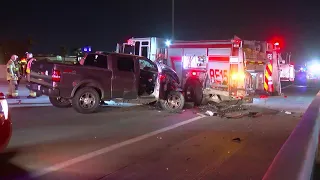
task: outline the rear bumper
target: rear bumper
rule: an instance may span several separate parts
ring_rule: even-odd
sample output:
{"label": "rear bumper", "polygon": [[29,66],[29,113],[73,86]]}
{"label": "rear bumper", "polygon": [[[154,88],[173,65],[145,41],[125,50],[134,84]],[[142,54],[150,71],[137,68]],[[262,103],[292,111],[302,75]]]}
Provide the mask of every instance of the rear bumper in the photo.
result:
{"label": "rear bumper", "polygon": [[55,88],[51,88],[40,85],[38,84],[30,83],[26,85],[27,89],[31,90],[37,93],[42,93],[40,94],[46,95],[52,97],[60,97],[60,90]]}

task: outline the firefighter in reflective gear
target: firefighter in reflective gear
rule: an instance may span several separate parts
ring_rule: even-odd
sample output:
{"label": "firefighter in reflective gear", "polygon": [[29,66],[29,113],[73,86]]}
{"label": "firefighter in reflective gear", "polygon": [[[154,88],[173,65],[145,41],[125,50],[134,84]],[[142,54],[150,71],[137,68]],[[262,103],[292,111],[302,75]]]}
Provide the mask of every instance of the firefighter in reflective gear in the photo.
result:
{"label": "firefighter in reflective gear", "polygon": [[[30,84],[30,79],[31,67],[33,62],[37,60],[33,58],[33,54],[32,53],[28,53],[27,51],[26,56],[27,60],[26,73],[27,79]],[[26,98],[36,98],[36,92],[35,92],[31,90],[29,90],[29,96]]]}
{"label": "firefighter in reflective gear", "polygon": [[20,69],[21,75],[22,77],[26,77],[26,72],[27,60],[24,58],[23,58],[19,61],[20,65]]}
{"label": "firefighter in reflective gear", "polygon": [[14,60],[15,66],[15,72],[18,78],[17,83],[17,89],[20,83],[21,77],[22,79],[20,68],[20,63],[18,59],[15,61]]}
{"label": "firefighter in reflective gear", "polygon": [[17,60],[18,56],[16,55],[12,55],[6,66],[7,66],[7,79],[9,83],[9,85],[7,97],[10,98],[18,98],[18,87],[17,80],[18,82],[18,77],[16,73],[16,69],[15,62]]}

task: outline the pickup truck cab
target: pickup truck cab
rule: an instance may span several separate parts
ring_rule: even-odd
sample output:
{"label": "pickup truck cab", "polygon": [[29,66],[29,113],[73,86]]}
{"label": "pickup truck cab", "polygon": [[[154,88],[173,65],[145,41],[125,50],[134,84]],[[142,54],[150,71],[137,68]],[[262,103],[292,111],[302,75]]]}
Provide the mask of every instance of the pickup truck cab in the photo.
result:
{"label": "pickup truck cab", "polygon": [[145,104],[155,102],[159,102],[161,107],[166,110],[173,111],[178,111],[182,109],[184,105],[184,97],[179,88],[179,79],[176,73],[169,67],[159,63],[154,62],[144,57],[126,54],[102,52],[90,53],[85,59],[82,65],[80,64],[75,65],[69,64],[55,63],[44,61],[34,62],[31,67],[31,75],[30,82],[27,86],[27,88],[37,92],[48,96],[52,104],[57,107],[64,108],[73,106],[76,111],[80,113],[89,113],[96,112],[102,101],[106,101],[113,100],[117,102],[123,102]]}

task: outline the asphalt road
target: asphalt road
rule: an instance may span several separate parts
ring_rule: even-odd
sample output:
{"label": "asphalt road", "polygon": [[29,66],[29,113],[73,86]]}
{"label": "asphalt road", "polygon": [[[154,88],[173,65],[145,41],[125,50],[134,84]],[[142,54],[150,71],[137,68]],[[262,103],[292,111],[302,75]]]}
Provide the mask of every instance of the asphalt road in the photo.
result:
{"label": "asphalt road", "polygon": [[[52,107],[19,107],[11,108],[13,123],[13,137],[6,152],[0,154],[0,160],[2,165],[0,169],[0,179],[23,179],[30,177],[37,179],[75,179],[79,180],[86,179],[184,179],[229,179],[261,179],[276,154],[299,120],[303,111],[311,101],[317,92],[318,88],[303,88],[295,86],[291,86],[284,89],[284,93],[287,97],[268,98],[267,100],[257,100],[254,106],[247,107],[248,111],[260,112],[261,116],[257,117],[227,118],[202,116],[202,110],[191,108],[177,114],[167,113],[151,107],[139,106],[122,108],[118,107],[103,107],[99,113],[87,115],[78,114],[72,109],[60,109]],[[281,101],[281,109],[276,106],[276,101]],[[287,107],[291,110],[292,114],[286,114]],[[295,102],[297,107],[292,107]],[[236,111],[233,115],[240,114]]]}

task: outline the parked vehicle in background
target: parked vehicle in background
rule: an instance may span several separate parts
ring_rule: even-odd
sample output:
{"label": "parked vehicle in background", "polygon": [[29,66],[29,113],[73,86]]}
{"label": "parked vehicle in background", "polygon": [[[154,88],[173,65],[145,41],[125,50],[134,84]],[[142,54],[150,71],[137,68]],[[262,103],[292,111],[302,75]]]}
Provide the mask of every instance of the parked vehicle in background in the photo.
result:
{"label": "parked vehicle in background", "polygon": [[175,40],[174,42],[166,41],[160,38],[153,37],[139,38],[131,38],[125,43],[117,44],[116,52],[131,54],[148,57],[155,62],[161,62],[171,67],[176,71],[181,83],[180,84],[185,94],[186,100],[197,105],[203,104],[209,101],[220,102],[230,101],[242,103],[243,102],[252,102],[252,96],[251,95],[260,91],[277,95],[281,93],[279,73],[279,43],[242,40],[235,35],[232,39],[222,40],[179,41]]}
{"label": "parked vehicle in background", "polygon": [[12,130],[12,125],[10,113],[9,114],[8,104],[4,94],[0,92],[0,152],[4,150],[7,146],[11,138]]}

